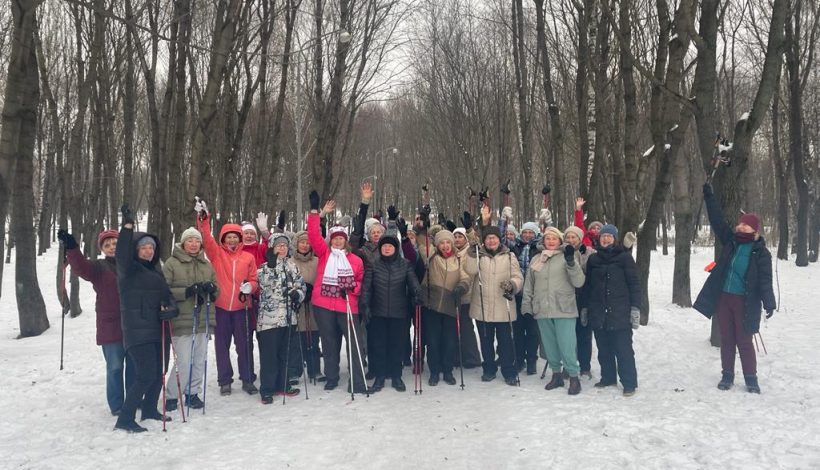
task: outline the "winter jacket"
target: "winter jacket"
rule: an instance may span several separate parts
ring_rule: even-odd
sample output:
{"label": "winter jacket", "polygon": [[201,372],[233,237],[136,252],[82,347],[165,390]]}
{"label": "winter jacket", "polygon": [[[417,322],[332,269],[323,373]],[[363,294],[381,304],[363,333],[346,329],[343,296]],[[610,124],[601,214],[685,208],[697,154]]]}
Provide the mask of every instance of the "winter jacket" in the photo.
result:
{"label": "winter jacket", "polygon": [[[258,269],[258,279],[260,290],[260,298],[257,322],[257,331],[262,331],[273,328],[279,328],[297,324],[298,304],[305,300],[306,292],[306,286],[296,264],[290,258],[276,259],[275,267],[270,267],[267,262]],[[288,293],[295,289],[299,294],[298,301],[291,300]]]}
{"label": "winter jacket", "polygon": [[[234,252],[226,246],[219,243],[213,238],[210,228],[210,218],[207,217],[203,220],[198,221],[198,229],[202,235],[205,252],[212,265],[215,272],[220,294],[216,300],[215,306],[227,311],[234,311],[244,309],[245,305],[239,300],[240,288],[241,284],[246,281],[250,283],[254,292],[257,290],[257,272],[256,261],[253,255],[244,251],[244,247],[241,241]],[[228,231],[234,231],[238,226],[231,224],[225,224],[220,231],[220,241]]]}
{"label": "winter jacket", "polygon": [[[172,322],[173,331],[175,336],[191,335],[194,324],[194,297],[186,298],[185,292],[188,287],[197,283],[211,282],[216,284],[216,276],[211,264],[206,258],[204,252],[200,251],[198,255],[192,256],[185,252],[181,244],[176,244],[172,251],[172,256],[165,261],[162,270],[179,310],[179,315]],[[205,306],[201,297],[199,299],[197,329],[197,333],[205,333]],[[209,331],[214,331],[215,325],[215,313],[212,309],[209,315]]]}
{"label": "winter jacket", "polygon": [[[777,309],[772,282],[772,264],[771,255],[762,236],[753,242],[745,278],[746,288],[743,323],[745,331],[750,335],[758,332],[761,319],[761,307],[767,311]],[[693,306],[698,311],[709,319],[716,311],[718,302],[722,293],[730,265],[738,246],[733,230],[725,221],[719,203],[713,194],[706,194],[704,198],[712,230],[716,238],[722,242],[723,249],[718,260],[710,273]]]}
{"label": "winter jacket", "polygon": [[455,253],[447,259],[435,250],[427,264],[427,268],[419,289],[419,300],[422,305],[431,310],[455,317],[457,308],[461,303],[461,299],[456,306],[456,303],[452,293],[458,285],[466,292],[470,285],[470,278],[464,269],[464,260]]}
{"label": "winter jacket", "polygon": [[[319,213],[310,213],[308,217],[308,239],[312,249],[318,258],[318,262],[315,283],[311,299],[312,305],[336,312],[346,312],[346,300],[342,298],[329,297],[321,294],[321,285],[326,265],[331,254],[331,249],[321,236]],[[364,274],[364,267],[362,259],[352,253],[347,253],[347,258],[354,275],[355,287],[347,292],[348,301],[353,314],[358,314],[359,297],[363,286]]]}
{"label": "winter jacket", "polygon": [[574,225],[582,230],[584,234],[582,241],[582,243],[588,247],[593,247],[594,243],[589,233],[586,228],[584,220],[584,214],[582,210],[575,210],[574,215]]}
{"label": "winter jacket", "polygon": [[299,270],[306,285],[306,295],[305,299],[300,305],[298,319],[298,331],[317,331],[318,329],[316,322],[311,309],[311,296],[315,283],[318,261],[312,250],[305,254],[299,253],[294,246],[292,260],[296,265]]}
{"label": "winter jacket", "polygon": [[122,334],[119,292],[118,293],[116,261],[114,257],[108,257],[104,259],[91,261],[85,258],[79,248],[74,248],[66,251],[67,260],[74,274],[91,283],[96,295],[96,345],[118,343],[122,341]]}
{"label": "winter jacket", "polygon": [[578,309],[576,301],[576,289],[584,285],[585,277],[580,264],[580,256],[576,251],[574,266],[568,266],[564,257],[563,246],[549,257],[547,250],[538,255],[546,259],[538,271],[533,270],[531,265],[525,278],[521,311],[525,313],[531,313],[536,319],[547,318],[574,318],[578,316]]}
{"label": "winter jacket", "polygon": [[[159,317],[162,302],[174,305],[169,287],[159,266],[160,242],[156,236],[143,233],[134,233],[132,229],[123,227],[120,231],[116,251],[116,259],[120,299],[121,319],[124,346],[126,350],[134,346],[150,343],[157,343],[161,341],[161,323]],[[153,238],[156,245],[153,259],[149,262],[137,258],[137,242],[146,235]]]}
{"label": "winter jacket", "polygon": [[[514,253],[518,260],[522,274],[526,275],[530,262],[543,248],[541,235],[537,234],[533,239],[528,242],[524,241],[519,235],[513,240],[509,240],[505,237],[502,238],[502,243]],[[507,223],[502,217],[497,224],[502,234],[506,234]]]}
{"label": "winter jacket", "polygon": [[263,239],[262,243],[256,242],[249,244],[240,243],[243,247],[243,251],[250,254],[254,257],[256,268],[261,267],[266,261],[265,255],[267,250],[267,240]]}
{"label": "winter jacket", "polygon": [[630,253],[621,246],[612,246],[600,249],[587,260],[586,277],[582,297],[585,306],[588,310],[589,325],[594,329],[618,330],[631,328],[631,307],[640,308],[641,302],[641,293],[637,267]]}
{"label": "winter jacket", "polygon": [[503,281],[510,280],[513,284],[515,293],[520,292],[523,286],[523,278],[517,258],[503,243],[494,254],[488,253],[485,248],[480,248],[477,259],[475,252],[471,251],[464,264],[464,268],[473,285],[470,313],[471,318],[481,321],[490,322],[501,322],[516,321],[517,315],[515,301],[509,302],[503,296],[503,291],[500,285]]}
{"label": "winter jacket", "polygon": [[378,256],[371,267],[366,270],[362,298],[369,311],[371,316],[387,318],[407,318],[409,311],[408,305],[415,303],[419,287],[419,283],[412,266],[409,261],[403,258],[396,252],[393,256],[389,257]]}
{"label": "winter jacket", "polygon": [[[475,246],[477,245],[469,241],[463,248],[459,250],[454,247],[457,251],[456,250],[456,255],[459,259],[463,265],[466,259],[470,254],[471,251],[475,252]],[[473,286],[473,283],[469,281],[469,275],[468,277],[467,290],[461,298],[460,305],[470,304],[471,300]],[[468,240],[470,239],[468,233]]]}

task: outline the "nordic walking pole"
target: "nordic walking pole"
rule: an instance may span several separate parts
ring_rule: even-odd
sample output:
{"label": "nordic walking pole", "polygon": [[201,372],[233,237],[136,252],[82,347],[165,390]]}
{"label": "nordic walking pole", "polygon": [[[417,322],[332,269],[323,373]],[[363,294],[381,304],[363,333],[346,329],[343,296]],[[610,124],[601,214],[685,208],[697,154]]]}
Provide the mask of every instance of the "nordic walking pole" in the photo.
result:
{"label": "nordic walking pole", "polygon": [[59,256],[59,263],[61,263],[61,271],[62,275],[58,278],[58,291],[61,297],[61,305],[62,309],[61,322],[61,334],[60,357],[60,370],[63,370],[64,366],[64,343],[65,321],[65,317],[68,313],[70,309],[70,303],[65,286],[66,272],[67,263],[64,244],[60,241]]}
{"label": "nordic walking pole", "polygon": [[419,333],[420,311],[420,306],[416,305],[414,312],[414,338],[413,357],[414,391],[414,395],[419,393],[420,366],[419,361],[420,352],[419,354]]}
{"label": "nordic walking pole", "polygon": [[[510,329],[510,336],[512,341],[513,351],[517,350],[516,349],[515,336],[513,333],[513,328],[511,316],[510,300],[505,296],[505,300],[508,317],[508,322]],[[519,387],[520,385],[520,375],[518,371],[518,366],[515,367],[516,373],[516,382]]]}
{"label": "nordic walking pole", "polygon": [[282,279],[282,291],[286,306],[287,339],[286,340],[286,351],[283,372],[284,379],[283,381],[284,387],[282,396],[283,396],[282,404],[285,405],[286,401],[287,393],[290,387],[290,380],[288,372],[290,351],[291,333],[291,324],[290,300],[288,296],[288,285],[287,278]]}
{"label": "nordic walking pole", "polygon": [[[355,343],[358,359],[359,364],[366,395],[367,398],[369,398],[369,387],[365,379],[365,372],[358,338],[355,326],[353,324],[353,317],[352,312],[349,301],[349,297],[345,293],[344,295],[351,328],[353,333],[353,339]],[[352,369],[351,371],[351,379],[352,377]]]}
{"label": "nordic walking pole", "polygon": [[[248,295],[240,292],[239,296],[239,300],[245,305],[245,313],[244,317],[245,321],[246,355],[246,364],[248,372],[248,382],[252,378],[253,374],[251,370],[250,349],[250,341],[249,316]],[[249,282],[246,279],[243,283]]]}
{"label": "nordic walking pole", "polygon": [[202,411],[204,416],[205,412],[206,393],[207,389],[207,373],[208,355],[209,333],[209,318],[211,301],[210,300],[210,293],[206,293],[205,310],[205,359],[203,375],[203,406]]}
{"label": "nordic walking pole", "polygon": [[166,433],[166,390],[165,377],[166,373],[165,358],[165,321],[161,321],[161,344],[162,352],[161,350],[162,388],[162,399],[163,403],[162,408],[162,431]]}
{"label": "nordic walking pole", "polygon": [[482,337],[486,340],[486,328],[485,315],[483,293],[483,285],[481,273],[479,246],[477,243],[475,247],[476,254],[477,272],[479,289],[481,306],[482,324]]}
{"label": "nordic walking pole", "polygon": [[[182,398],[182,392],[180,379],[179,375],[179,371],[178,358],[173,340],[173,332],[172,323],[169,319],[168,322],[169,334],[171,338],[171,346],[174,363],[178,392],[178,396],[181,401]],[[183,406],[178,406],[182,417],[183,423],[186,423],[185,410]],[[164,380],[164,374],[163,377]]]}
{"label": "nordic walking pole", "polygon": [[[355,400],[354,391],[354,386],[352,360],[352,345],[351,341],[352,337],[351,333],[352,321],[351,322],[352,313],[350,309],[349,303],[346,302],[347,337],[348,355],[349,383],[349,388],[351,396],[351,400],[354,401]],[[342,295],[346,300],[346,293],[343,289]]]}
{"label": "nordic walking pole", "polygon": [[187,412],[190,417],[190,401],[192,381],[193,365],[195,346],[194,348],[198,321],[199,299],[198,292],[194,294],[193,318],[192,335],[189,365],[189,374],[187,387],[186,406],[188,407]]}
{"label": "nordic walking pole", "polygon": [[757,334],[759,336],[761,344],[763,348],[764,354],[768,355],[762,335],[759,331]]}
{"label": "nordic walking pole", "polygon": [[464,381],[463,362],[463,354],[461,334],[460,310],[459,299],[455,300],[456,306],[456,317],[457,335],[459,351],[459,360],[460,378],[461,382],[460,386],[463,391],[465,387]]}

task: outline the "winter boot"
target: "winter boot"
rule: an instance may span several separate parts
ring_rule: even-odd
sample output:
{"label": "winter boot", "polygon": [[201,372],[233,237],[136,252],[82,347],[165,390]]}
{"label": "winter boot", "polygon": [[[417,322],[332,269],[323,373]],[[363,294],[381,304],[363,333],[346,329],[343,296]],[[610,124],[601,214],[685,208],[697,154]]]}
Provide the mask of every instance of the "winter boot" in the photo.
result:
{"label": "winter boot", "polygon": [[383,377],[376,377],[376,378],[371,388],[375,391],[379,391],[383,389],[385,384],[385,377],[381,376]]}
{"label": "winter boot", "polygon": [[186,405],[193,409],[201,409],[205,406],[203,401],[199,398],[197,394],[186,396]]}
{"label": "winter boot", "polygon": [[513,377],[506,378],[504,379],[506,384],[511,386],[515,386],[519,385],[519,382],[517,377],[513,376]]}
{"label": "winter boot", "polygon": [[281,391],[275,392],[274,396],[281,396],[292,397],[296,396],[300,394],[300,389],[291,387],[287,387],[289,388],[285,391]]}
{"label": "winter boot", "polygon": [[158,410],[153,410],[148,412],[143,411],[141,417],[141,421],[145,421],[147,419],[156,420],[162,422],[162,421],[169,422],[173,419],[169,416],[163,416]]}
{"label": "winter boot", "polygon": [[[356,394],[371,394],[375,393],[373,389],[369,387],[365,384],[366,385],[355,386],[353,389],[353,393]],[[347,388],[348,393],[351,393],[350,385],[348,385],[348,390]]]}
{"label": "winter boot", "polygon": [[593,386],[596,388],[603,388],[616,385],[616,383],[614,382],[605,382],[602,378],[602,380],[598,382]]}
{"label": "winter boot", "polygon": [[760,394],[761,392],[758,382],[757,375],[744,375],[745,382],[749,393],[753,393]]}
{"label": "winter boot", "polygon": [[589,380],[593,379],[592,378],[592,376],[591,371],[581,371],[579,375],[580,377],[584,377]]}
{"label": "winter boot", "polygon": [[178,400],[176,399],[167,399],[165,402],[165,407],[166,411],[173,411],[177,409],[178,405]]}
{"label": "winter boot", "polygon": [[268,395],[265,394],[261,395],[261,402],[266,405],[268,404],[272,404],[273,400],[273,396],[272,395]]}
{"label": "winter boot", "polygon": [[718,389],[723,390],[729,390],[733,385],[734,377],[734,373],[723,371],[721,380],[717,386]]}
{"label": "winter boot", "polygon": [[139,433],[147,431],[147,429],[143,427],[138,424],[133,420],[127,421],[122,421],[118,420],[113,428],[126,431],[129,433]]}
{"label": "winter boot", "polygon": [[564,386],[564,380],[561,373],[553,373],[551,380],[545,387],[545,390],[552,390],[556,388]]}
{"label": "winter boot", "polygon": [[562,369],[561,375],[562,377],[562,379],[566,380],[570,378],[568,373],[566,369]]}
{"label": "winter boot", "polygon": [[571,395],[576,395],[580,393],[581,391],[581,385],[580,381],[578,377],[570,377],[569,382],[568,394]]}
{"label": "winter boot", "polygon": [[431,386],[437,386],[439,382],[440,378],[439,374],[437,373],[431,375],[428,381],[428,385]]}
{"label": "winter boot", "polygon": [[455,378],[452,373],[453,372],[448,372],[443,374],[443,381],[449,385],[455,385],[457,382]]}
{"label": "winter boot", "polygon": [[527,375],[535,375],[537,372],[537,368],[536,361],[528,361],[526,371]]}
{"label": "winter boot", "polygon": [[402,392],[406,391],[406,386],[403,381],[401,377],[394,377],[392,380],[392,387],[397,391]]}
{"label": "winter boot", "polygon": [[333,390],[338,387],[338,379],[334,380],[328,379],[327,380],[324,386],[324,390],[329,391]]}
{"label": "winter boot", "polygon": [[242,390],[251,395],[258,393],[258,389],[257,388],[253,383],[254,382],[247,381],[243,381]]}
{"label": "winter boot", "polygon": [[634,396],[636,392],[635,389],[629,388],[624,388],[623,391],[623,396],[626,397],[630,397]]}
{"label": "winter boot", "polygon": [[231,386],[230,384],[220,385],[220,395],[222,396],[226,396],[231,395]]}
{"label": "winter boot", "polygon": [[375,373],[370,370],[368,370],[365,376],[366,380],[372,380],[376,377]]}
{"label": "winter boot", "polygon": [[495,373],[489,374],[491,373],[486,373],[481,376],[481,381],[484,382],[489,382],[495,379],[496,378],[496,374]]}

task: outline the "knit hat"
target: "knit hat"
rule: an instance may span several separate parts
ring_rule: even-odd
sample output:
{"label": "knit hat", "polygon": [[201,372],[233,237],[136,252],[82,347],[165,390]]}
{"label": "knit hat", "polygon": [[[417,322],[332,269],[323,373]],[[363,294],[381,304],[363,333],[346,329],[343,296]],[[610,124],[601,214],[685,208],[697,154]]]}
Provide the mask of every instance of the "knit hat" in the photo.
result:
{"label": "knit hat", "polygon": [[738,224],[743,223],[749,226],[756,232],[761,232],[761,224],[759,216],[753,213],[745,213],[740,216],[738,220]]}
{"label": "knit hat", "polygon": [[271,237],[268,244],[268,248],[275,248],[277,244],[281,244],[290,245],[290,238],[286,234],[282,233],[274,233]]}
{"label": "knit hat", "polygon": [[142,237],[138,240],[136,245],[137,249],[141,248],[143,246],[150,245],[155,248],[156,248],[156,243],[153,237],[147,235]]}
{"label": "knit hat", "polygon": [[500,239],[502,238],[501,236],[500,229],[496,226],[491,226],[493,225],[485,227],[482,229],[482,241],[485,241],[488,236],[493,235],[494,235]]}
{"label": "knit hat", "polygon": [[509,233],[513,233],[515,237],[519,237],[519,233],[514,225],[510,224],[508,224],[506,228],[506,232]]}
{"label": "knit hat", "polygon": [[540,229],[539,225],[535,222],[530,221],[532,222],[527,222],[522,225],[521,232],[528,230],[532,231],[533,233],[537,235],[540,231]]}
{"label": "knit hat", "polygon": [[253,230],[255,234],[256,233],[257,233],[255,226],[252,223],[248,222],[242,222],[241,227],[241,229],[243,232],[247,230]]}
{"label": "knit hat", "polygon": [[612,235],[617,241],[619,235],[617,227],[611,224],[607,224],[602,226],[601,231],[600,229],[599,237],[606,234]]}
{"label": "knit hat", "polygon": [[553,235],[559,239],[561,241],[563,241],[563,233],[557,228],[553,226],[549,226],[551,227],[546,227],[543,232],[543,237],[546,238],[549,234]]}
{"label": "knit hat", "polygon": [[458,234],[460,234],[466,238],[467,238],[467,234],[466,229],[462,227],[458,227],[453,231],[453,235]]}
{"label": "knit hat", "polygon": [[396,250],[399,250],[400,244],[398,240],[395,236],[391,235],[387,235],[379,239],[378,246],[380,252],[382,245],[389,244],[393,245]]}
{"label": "knit hat", "polygon": [[449,240],[452,246],[454,246],[455,241],[453,233],[446,229],[442,229],[437,232],[435,236],[434,241],[435,246],[438,246],[442,241]]}
{"label": "knit hat", "polygon": [[193,227],[189,227],[181,234],[180,239],[180,244],[184,244],[188,239],[193,238],[197,239],[202,244],[202,237],[200,233],[197,229]]}
{"label": "knit hat", "polygon": [[103,244],[105,240],[111,238],[118,239],[119,233],[115,230],[106,230],[99,233],[97,238],[98,246],[101,250]]}
{"label": "knit hat", "polygon": [[330,240],[337,236],[341,236],[348,240],[348,232],[346,227],[338,226],[339,225],[331,227],[328,231],[328,240]]}
{"label": "knit hat", "polygon": [[372,228],[376,226],[381,226],[383,230],[384,229],[379,220],[375,218],[368,218],[365,222],[364,226],[366,235],[369,235]]}
{"label": "knit hat", "polygon": [[593,221],[588,224],[588,228],[591,230],[592,228],[596,226],[600,229],[605,225],[598,221]]}
{"label": "knit hat", "polygon": [[575,234],[578,238],[579,240],[583,240],[584,236],[583,231],[578,227],[573,225],[566,228],[564,235],[565,236],[570,233],[571,233]]}

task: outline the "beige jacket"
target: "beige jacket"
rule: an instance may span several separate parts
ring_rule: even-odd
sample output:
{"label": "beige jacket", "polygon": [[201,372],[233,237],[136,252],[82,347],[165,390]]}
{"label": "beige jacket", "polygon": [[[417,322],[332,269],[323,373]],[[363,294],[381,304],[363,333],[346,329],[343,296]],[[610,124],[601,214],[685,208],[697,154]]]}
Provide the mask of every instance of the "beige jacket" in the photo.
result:
{"label": "beige jacket", "polygon": [[511,281],[514,287],[514,294],[521,291],[524,281],[517,258],[506,246],[501,245],[495,255],[491,255],[483,248],[479,249],[478,260],[474,246],[464,262],[464,268],[473,285],[470,310],[470,317],[480,321],[491,322],[502,322],[515,321],[517,317],[515,301],[508,301],[504,298],[501,286],[503,281]]}

